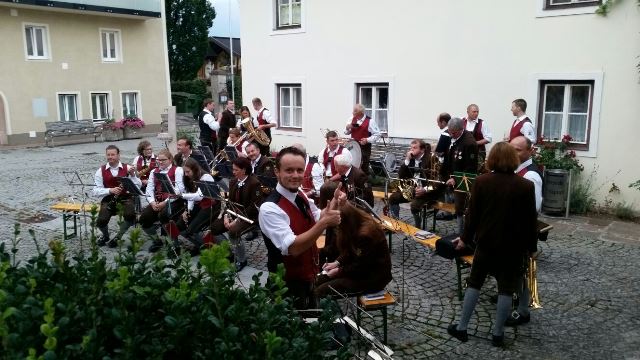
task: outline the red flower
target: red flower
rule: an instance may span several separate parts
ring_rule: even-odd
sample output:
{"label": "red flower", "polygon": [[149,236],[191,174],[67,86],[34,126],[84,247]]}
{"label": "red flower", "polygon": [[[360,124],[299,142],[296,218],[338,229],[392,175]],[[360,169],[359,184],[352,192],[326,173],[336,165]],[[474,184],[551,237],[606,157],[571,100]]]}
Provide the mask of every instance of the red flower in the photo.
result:
{"label": "red flower", "polygon": [[569,134],[565,134],[562,138],[562,142],[569,144],[567,143],[569,143],[573,140],[571,136]]}
{"label": "red flower", "polygon": [[537,143],[540,144],[544,143],[544,137],[542,136],[541,135],[538,139]]}
{"label": "red flower", "polygon": [[569,156],[572,158],[575,158],[576,156],[576,152],[574,150],[570,150],[569,152]]}

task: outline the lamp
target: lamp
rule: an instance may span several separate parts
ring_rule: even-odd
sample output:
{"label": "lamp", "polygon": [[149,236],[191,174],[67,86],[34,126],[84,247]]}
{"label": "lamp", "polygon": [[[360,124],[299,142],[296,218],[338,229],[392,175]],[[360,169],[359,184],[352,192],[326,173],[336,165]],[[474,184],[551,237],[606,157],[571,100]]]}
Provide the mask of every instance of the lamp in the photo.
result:
{"label": "lamp", "polygon": [[219,93],[219,103],[221,104],[226,103],[226,102],[228,98],[228,94],[227,90],[223,88]]}

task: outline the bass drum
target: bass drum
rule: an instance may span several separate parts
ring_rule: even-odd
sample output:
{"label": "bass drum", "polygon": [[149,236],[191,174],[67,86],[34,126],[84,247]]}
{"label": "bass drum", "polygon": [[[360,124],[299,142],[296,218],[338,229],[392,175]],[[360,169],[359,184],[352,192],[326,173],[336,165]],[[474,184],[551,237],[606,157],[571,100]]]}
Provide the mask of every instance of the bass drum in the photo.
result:
{"label": "bass drum", "polygon": [[392,153],[386,152],[388,153],[385,153],[382,160],[385,167],[388,173],[394,173],[397,167],[397,162],[396,155]]}
{"label": "bass drum", "polygon": [[351,154],[352,159],[351,164],[355,167],[360,168],[361,164],[361,161],[362,157],[360,145],[356,140],[351,139],[347,141],[346,141],[343,146],[348,149]]}

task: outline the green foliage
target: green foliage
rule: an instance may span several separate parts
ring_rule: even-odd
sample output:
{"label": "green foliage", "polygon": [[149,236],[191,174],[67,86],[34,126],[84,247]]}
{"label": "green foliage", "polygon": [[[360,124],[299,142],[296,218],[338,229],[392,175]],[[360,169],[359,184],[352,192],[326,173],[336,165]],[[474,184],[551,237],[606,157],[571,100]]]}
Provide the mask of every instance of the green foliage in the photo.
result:
{"label": "green foliage", "polygon": [[[611,8],[622,1],[623,0],[604,0],[600,6],[596,9],[595,13],[604,17],[610,12]],[[638,5],[640,6],[640,0],[637,0]]]}
{"label": "green foliage", "polygon": [[196,133],[182,129],[177,129],[176,132],[177,136],[176,138],[178,139],[182,137],[186,137],[191,140],[195,147],[196,144],[200,144],[198,133]]}
{"label": "green foliage", "polygon": [[[237,109],[238,109],[243,105],[242,88],[242,78],[239,74],[234,74],[234,81],[233,85],[235,90],[234,96],[235,95],[234,101]],[[230,99],[232,98],[232,93],[231,91],[232,87],[232,83],[230,79],[227,82],[227,92]]]}
{"label": "green foliage", "polygon": [[596,201],[594,197],[594,192],[598,189],[594,189],[594,180],[597,173],[597,169],[594,169],[585,181],[581,181],[581,177],[577,177],[571,188],[570,208],[570,212],[576,214],[584,214],[595,209]]}
{"label": "green foliage", "polygon": [[213,23],[216,13],[208,0],[167,0],[165,4],[169,65],[171,80],[191,80],[195,78],[198,70],[202,65],[208,46],[208,32]]}
{"label": "green foliage", "polygon": [[[51,256],[42,252],[20,266],[12,265],[4,243],[0,243],[0,351],[2,358],[19,359],[235,359],[323,359],[324,346],[330,335],[331,314],[326,310],[317,323],[305,324],[293,310],[288,299],[283,297],[283,282],[279,276],[272,277],[273,291],[260,287],[257,275],[247,292],[234,285],[234,269],[228,261],[229,245],[225,244],[204,251],[194,269],[187,254],[169,261],[160,256],[149,259],[137,259],[134,252],[128,252],[121,246],[112,266],[97,250],[93,238],[90,256],[77,255],[69,259],[61,242],[50,241]],[[134,248],[139,247],[139,231],[132,240]]]}
{"label": "green foliage", "polygon": [[545,169],[554,169],[575,170],[580,173],[583,169],[583,168],[576,157],[575,151],[568,149],[572,139],[570,135],[564,135],[561,141],[546,141],[542,138],[538,140],[539,147],[535,156],[534,163],[544,166]]}
{"label": "green foliage", "polygon": [[184,113],[188,112],[194,114],[199,113],[202,108],[202,103],[205,98],[211,98],[211,95],[208,91],[206,82],[203,80],[190,80],[186,81],[175,81],[171,82],[172,96],[172,103],[177,107],[176,111],[180,113]]}
{"label": "green foliage", "polygon": [[630,184],[629,186],[630,188],[634,188],[638,190],[640,190],[640,180],[639,180],[635,181],[636,182]]}
{"label": "green foliage", "polygon": [[613,209],[613,214],[620,219],[625,220],[633,220],[637,217],[636,212],[634,207],[633,204],[629,204],[623,201],[616,204]]}

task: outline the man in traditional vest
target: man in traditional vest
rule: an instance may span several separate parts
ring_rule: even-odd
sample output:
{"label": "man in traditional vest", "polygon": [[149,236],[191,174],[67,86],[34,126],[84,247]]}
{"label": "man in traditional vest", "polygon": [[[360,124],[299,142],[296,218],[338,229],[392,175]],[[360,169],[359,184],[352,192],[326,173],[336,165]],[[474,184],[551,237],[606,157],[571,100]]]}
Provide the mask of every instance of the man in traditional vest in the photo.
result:
{"label": "man in traditional vest", "polygon": [[185,207],[185,201],[181,199],[171,198],[171,194],[165,192],[159,180],[156,179],[156,173],[166,174],[174,187],[175,192],[178,194],[185,192],[183,180],[183,168],[173,165],[171,153],[166,149],[161,149],[156,158],[159,165],[150,175],[149,182],[145,194],[149,205],[143,209],[139,219],[139,222],[143,230],[154,242],[149,249],[149,252],[156,252],[162,248],[162,242],[157,234],[157,230],[156,221],[160,221],[161,225],[168,224],[171,219],[177,219]]}
{"label": "man in traditional vest", "polygon": [[341,190],[346,193],[348,200],[355,200],[356,197],[363,199],[372,207],[374,206],[374,199],[372,190],[370,185],[368,182],[368,176],[360,169],[352,165],[352,161],[351,156],[343,153],[335,156],[334,161],[336,170],[336,174],[332,176],[331,180],[342,184]]}
{"label": "man in traditional vest", "polygon": [[451,137],[448,130],[448,123],[451,118],[450,114],[445,112],[438,115],[437,119],[437,124],[440,130],[441,130],[438,142],[437,143],[434,152],[439,158],[441,163],[444,161],[444,158],[450,147],[451,143]]}
{"label": "man in traditional vest", "polygon": [[303,176],[303,181],[301,187],[302,190],[308,198],[312,199],[317,204],[319,197],[321,187],[324,183],[322,165],[319,164],[317,157],[311,157],[307,154],[306,149],[302,144],[297,143],[291,146],[294,147],[305,153],[305,170]]}
{"label": "man in traditional vest", "polygon": [[[99,246],[107,245],[112,248],[117,246],[118,241],[135,221],[135,208],[133,196],[125,191],[121,186],[117,177],[129,177],[139,188],[143,183],[136,177],[134,168],[120,162],[120,151],[118,147],[114,145],[110,145],[106,147],[106,157],[107,163],[99,168],[94,175],[94,180],[95,186],[92,191],[94,197],[102,197],[96,224],[103,236],[97,241]],[[111,217],[117,213],[117,205],[122,204],[124,212],[123,215],[124,220],[118,232],[114,238],[110,239],[108,228],[108,224]]]}
{"label": "man in traditional vest", "polygon": [[508,140],[510,141],[516,137],[522,135],[526,137],[534,144],[536,143],[536,133],[534,128],[533,123],[526,114],[527,102],[523,99],[517,99],[512,102],[511,109],[513,116],[516,116],[516,118],[513,122],[509,135]]}
{"label": "man in traditional vest", "polygon": [[372,144],[380,138],[380,131],[376,122],[365,114],[365,107],[361,104],[355,104],[353,111],[353,117],[347,124],[345,134],[349,135],[359,143],[361,147],[361,164],[359,168],[366,174],[369,175],[369,164],[371,153]]}
{"label": "man in traditional vest", "polygon": [[[252,104],[254,109],[257,113],[254,123],[254,126],[257,122],[257,129],[264,131],[270,140],[272,139],[271,131],[270,129],[277,126],[277,122],[272,116],[269,110],[264,107],[262,103],[261,99],[256,97],[252,99]],[[269,145],[260,145],[260,151],[265,157],[270,155]]]}
{"label": "man in traditional vest", "polygon": [[336,172],[335,167],[333,160],[336,155],[344,154],[348,153],[351,155],[348,149],[341,145],[338,140],[340,140],[336,131],[331,130],[327,132],[325,136],[327,145],[318,156],[318,162],[322,165],[325,177],[329,177],[333,176]]}
{"label": "man in traditional vest", "polygon": [[213,111],[215,107],[215,102],[211,99],[206,99],[203,101],[204,107],[198,116],[198,122],[200,130],[200,142],[203,146],[207,146],[211,148],[213,154],[217,154],[217,136],[216,132],[220,129],[220,125],[213,115]]}
{"label": "man in traditional vest", "polygon": [[259,216],[259,222],[268,251],[268,268],[270,272],[275,272],[279,263],[283,262],[285,269],[284,279],[288,289],[288,295],[295,297],[294,306],[299,309],[303,309],[314,303],[312,294],[314,281],[320,269],[318,250],[316,246],[316,241],[326,228],[339,225],[340,221],[339,203],[345,201],[345,197],[338,190],[334,194],[334,198],[331,204],[321,212],[313,202],[309,200],[299,188],[302,184],[305,165],[305,154],[295,147],[288,147],[281,150],[276,159],[276,172],[278,183],[275,190],[260,207]]}
{"label": "man in traditional vest", "polygon": [[218,135],[218,148],[223,149],[227,145],[227,141],[229,130],[236,127],[235,103],[232,99],[227,100],[225,110],[218,115],[219,126]]}
{"label": "man in traditional vest", "polygon": [[246,148],[247,156],[251,162],[252,172],[254,174],[260,179],[263,180],[266,178],[275,178],[274,168],[271,160],[264,155],[260,152],[259,145],[252,141]]}
{"label": "man in traditional vest", "polygon": [[194,153],[199,153],[199,151],[193,149],[193,142],[186,136],[182,136],[178,138],[176,145],[177,145],[177,152],[173,159],[173,164],[174,162],[176,166],[180,167],[186,160],[188,158]]}
{"label": "man in traditional vest", "polygon": [[479,118],[479,107],[475,104],[470,104],[467,108],[467,117],[463,118],[465,125],[465,129],[473,134],[474,137],[478,146],[479,153],[482,158],[484,158],[486,154],[486,149],[485,145],[492,142],[492,135],[486,121]]}

